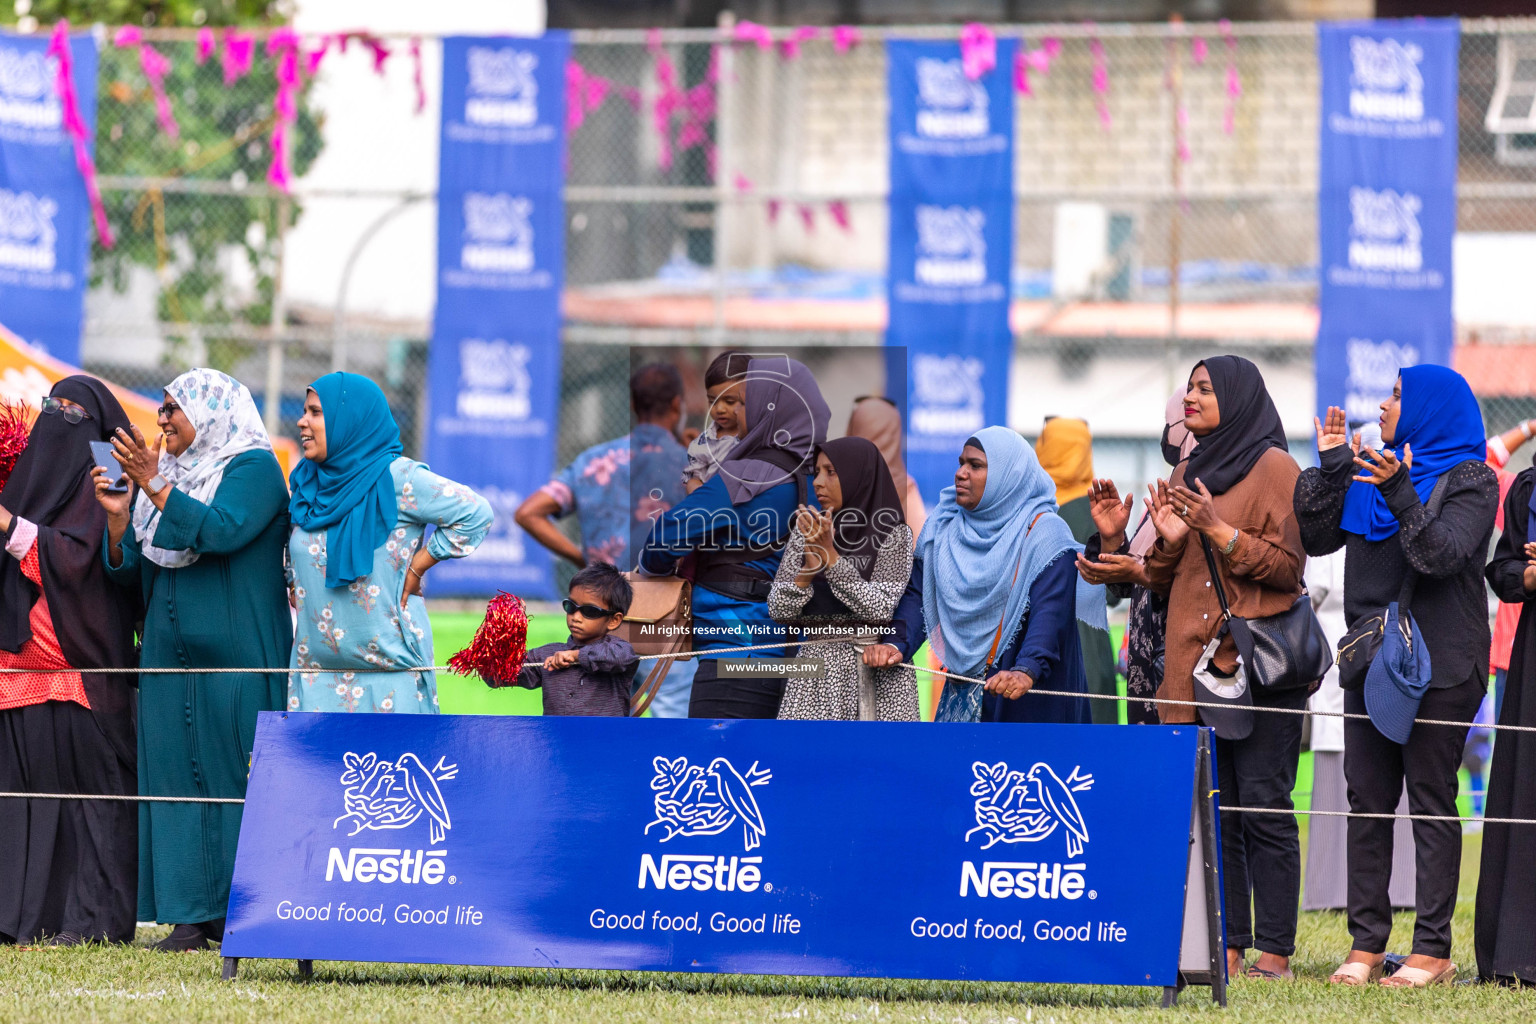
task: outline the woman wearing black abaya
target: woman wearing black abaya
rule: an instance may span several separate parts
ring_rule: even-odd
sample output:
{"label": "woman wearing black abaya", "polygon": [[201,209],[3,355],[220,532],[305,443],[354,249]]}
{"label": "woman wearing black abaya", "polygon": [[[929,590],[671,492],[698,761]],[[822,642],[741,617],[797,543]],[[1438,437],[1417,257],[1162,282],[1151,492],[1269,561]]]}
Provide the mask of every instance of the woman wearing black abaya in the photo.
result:
{"label": "woman wearing black abaya", "polygon": [[[1536,735],[1510,730],[1497,733],[1489,782],[1475,913],[1475,951],[1481,980],[1536,985],[1536,887],[1530,879],[1530,866],[1536,863],[1536,828],[1494,823],[1495,818],[1536,818]],[[1505,500],[1503,531],[1485,576],[1500,601],[1523,604],[1511,656],[1499,724],[1536,728],[1536,598],[1536,515],[1531,507],[1536,486],[1536,467],[1518,474]]]}
{"label": "woman wearing black abaya", "polygon": [[[131,667],[134,610],[130,594],[107,581],[101,551],[107,515],[95,498],[89,443],[130,425],[122,407],[101,382],[81,374],[60,381],[44,401],[27,446],[0,495],[0,668],[48,669],[46,673],[0,674],[0,791],[121,795],[136,793],[134,712],[131,676],[81,672],[82,668]],[[71,945],[86,941],[131,941],[134,932],[137,861],[137,809],[131,802],[0,798],[0,940]]]}

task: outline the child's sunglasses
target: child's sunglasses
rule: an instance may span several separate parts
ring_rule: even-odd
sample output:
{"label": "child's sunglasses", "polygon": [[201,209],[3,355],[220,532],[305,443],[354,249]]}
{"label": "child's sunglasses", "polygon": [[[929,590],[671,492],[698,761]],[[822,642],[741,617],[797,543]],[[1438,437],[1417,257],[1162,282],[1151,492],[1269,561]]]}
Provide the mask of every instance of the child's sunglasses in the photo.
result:
{"label": "child's sunglasses", "polygon": [[579,604],[568,598],[563,600],[562,607],[567,614],[579,614],[588,619],[596,619],[608,617],[619,613],[591,604]]}

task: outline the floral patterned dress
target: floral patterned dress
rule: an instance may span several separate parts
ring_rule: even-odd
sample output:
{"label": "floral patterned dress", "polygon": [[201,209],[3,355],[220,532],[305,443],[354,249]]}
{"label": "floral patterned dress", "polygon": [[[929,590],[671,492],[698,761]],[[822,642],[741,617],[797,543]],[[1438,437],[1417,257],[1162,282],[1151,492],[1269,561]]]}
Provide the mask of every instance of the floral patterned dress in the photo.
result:
{"label": "floral patterned dress", "polygon": [[432,473],[425,464],[401,457],[392,466],[399,517],[385,544],[375,550],[373,571],[345,587],[325,588],[326,532],[313,533],[294,527],[288,541],[288,570],[297,616],[286,707],[291,711],[437,713],[438,704],[435,674],[429,671],[358,671],[430,666],[435,662],[432,638],[424,601],[415,595],[402,610],[400,603],[408,566],[421,544],[427,524],[437,527],[426,542],[429,552],[441,560],[470,555],[488,533],[493,518],[489,503],[471,489]]}
{"label": "floral patterned dress", "polygon": [[870,580],[864,580],[849,558],[841,558],[824,572],[832,594],[854,614],[835,616],[803,616],[813,590],[796,586],[795,579],[805,559],[804,538],[798,531],[791,531],[768,600],[769,613],[778,621],[800,625],[808,636],[822,635],[845,637],[804,643],[797,657],[823,660],[827,672],[822,678],[789,678],[778,715],[779,719],[860,720],[862,712],[879,721],[917,721],[919,710],[914,670],[909,667],[866,669],[870,692],[862,695],[860,647],[846,638],[850,631],[874,642],[889,641],[888,626],[912,572],[913,544],[910,529],[904,525],[892,531],[878,551]]}

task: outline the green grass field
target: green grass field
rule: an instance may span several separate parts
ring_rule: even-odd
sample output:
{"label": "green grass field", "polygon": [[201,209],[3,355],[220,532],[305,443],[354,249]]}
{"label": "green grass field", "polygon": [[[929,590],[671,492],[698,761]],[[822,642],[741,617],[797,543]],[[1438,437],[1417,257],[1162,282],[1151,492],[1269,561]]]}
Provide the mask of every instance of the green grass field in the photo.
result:
{"label": "green grass field", "polygon": [[[1158,1009],[1159,990],[1071,986],[445,967],[317,962],[313,982],[298,981],[293,961],[246,961],[235,983],[219,981],[220,959],[213,953],[166,955],[143,949],[167,929],[142,929],[135,947],[29,951],[0,947],[0,1021],[253,1022],[324,1024],[344,1020],[395,1022],[482,1020],[585,1024],[590,1021],[937,1022],[1020,1024],[1225,1020],[1240,1024],[1377,1024],[1428,1021],[1479,1024],[1526,1024],[1536,1018],[1536,993],[1483,986],[1456,986],[1424,991],[1338,989],[1326,985],[1326,977],[1349,947],[1349,939],[1341,913],[1306,913],[1301,916],[1296,984],[1234,981],[1225,1015],[1210,1004],[1206,989],[1189,989],[1174,1010]],[[1461,894],[1455,921],[1455,959],[1471,968],[1472,908],[1478,849],[1477,837],[1468,837],[1463,861]],[[1397,919],[1392,948],[1407,951],[1412,915]]]}

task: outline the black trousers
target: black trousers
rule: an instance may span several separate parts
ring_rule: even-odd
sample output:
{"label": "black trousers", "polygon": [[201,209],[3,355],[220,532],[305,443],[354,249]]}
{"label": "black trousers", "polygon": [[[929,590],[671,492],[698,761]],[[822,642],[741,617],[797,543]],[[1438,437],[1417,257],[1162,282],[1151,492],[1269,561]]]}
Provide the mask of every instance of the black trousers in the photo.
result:
{"label": "black trousers", "polygon": [[[1350,809],[1357,813],[1394,813],[1405,785],[1410,812],[1414,814],[1457,816],[1458,774],[1467,727],[1414,725],[1407,743],[1400,746],[1384,736],[1367,720],[1345,719],[1345,769]],[[1451,922],[1457,895],[1462,846],[1461,825],[1454,821],[1413,821],[1416,856],[1416,915],[1412,952],[1436,958],[1449,958],[1452,943]],[[1348,918],[1355,951],[1385,953],[1392,926],[1392,910],[1388,893],[1393,847],[1393,820],[1381,818],[1348,819]],[[1427,690],[1416,717],[1470,723],[1486,690],[1486,676],[1474,677],[1454,687]],[[1345,712],[1357,714],[1367,713],[1362,689],[1345,693]]]}
{"label": "black trousers", "polygon": [[[1294,814],[1221,813],[1222,881],[1228,948],[1250,948],[1286,957],[1294,955],[1301,877],[1299,830]],[[1240,741],[1216,740],[1215,755],[1221,806],[1265,808],[1291,811],[1300,750],[1303,715],[1255,711],[1252,734]],[[1302,708],[1307,700],[1307,690],[1300,689],[1272,697],[1254,696],[1256,707]]]}
{"label": "black trousers", "polygon": [[[0,801],[0,924],[0,942],[34,942],[67,932],[102,942],[129,942],[134,938],[138,853],[138,809],[130,802],[8,798]],[[137,791],[135,766],[120,759],[90,709],[70,701],[51,701],[0,711],[0,791],[124,795]]]}
{"label": "black trousers", "polygon": [[716,658],[700,658],[693,682],[687,717],[697,719],[776,719],[786,684],[784,678],[741,678],[721,679]]}

